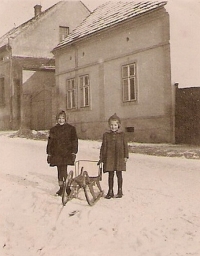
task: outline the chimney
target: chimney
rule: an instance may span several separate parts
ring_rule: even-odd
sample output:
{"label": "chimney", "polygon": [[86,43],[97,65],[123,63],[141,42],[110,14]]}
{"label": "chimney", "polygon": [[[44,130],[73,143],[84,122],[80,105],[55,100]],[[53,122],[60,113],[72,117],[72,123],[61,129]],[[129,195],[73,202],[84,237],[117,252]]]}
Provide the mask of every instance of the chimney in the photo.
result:
{"label": "chimney", "polygon": [[42,10],[41,12],[42,6],[40,5],[35,5],[34,8],[35,17],[41,14]]}

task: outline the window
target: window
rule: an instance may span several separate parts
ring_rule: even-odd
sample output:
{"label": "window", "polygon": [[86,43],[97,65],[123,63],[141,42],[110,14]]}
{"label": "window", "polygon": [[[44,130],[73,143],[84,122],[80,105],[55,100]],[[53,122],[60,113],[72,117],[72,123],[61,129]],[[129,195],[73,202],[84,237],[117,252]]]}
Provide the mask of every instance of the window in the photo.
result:
{"label": "window", "polygon": [[133,64],[131,64],[122,66],[122,76],[123,94],[123,101],[125,102],[132,101],[136,100],[136,67],[135,63]]}
{"label": "window", "polygon": [[67,105],[67,109],[71,109],[76,108],[76,94],[75,79],[71,79],[67,80],[67,93],[66,97]]}
{"label": "window", "polygon": [[68,36],[69,32],[69,27],[61,26],[59,26],[59,38],[60,42],[66,38]]}
{"label": "window", "polygon": [[83,76],[80,76],[80,95],[81,103],[81,107],[87,107],[90,105],[90,101],[89,97],[90,99],[89,84],[89,76],[87,75]]}
{"label": "window", "polygon": [[5,103],[5,91],[4,78],[0,78],[0,106],[4,105]]}

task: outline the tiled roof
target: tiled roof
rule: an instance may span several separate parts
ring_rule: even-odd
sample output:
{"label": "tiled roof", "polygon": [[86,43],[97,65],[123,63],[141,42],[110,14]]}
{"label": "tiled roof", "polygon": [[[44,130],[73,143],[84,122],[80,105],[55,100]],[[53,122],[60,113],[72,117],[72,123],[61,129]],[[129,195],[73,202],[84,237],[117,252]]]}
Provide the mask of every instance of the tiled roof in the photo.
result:
{"label": "tiled roof", "polygon": [[8,38],[14,39],[15,38],[22,32],[30,26],[30,25],[39,20],[43,17],[48,13],[55,9],[58,5],[62,5],[64,2],[65,1],[61,1],[59,2],[42,12],[41,13],[41,14],[37,16],[32,18],[26,22],[17,27],[12,29],[0,38],[0,47],[6,44],[8,44]]}
{"label": "tiled roof", "polygon": [[56,49],[57,49],[75,41],[81,39],[85,37],[101,31],[102,30],[113,26],[121,22],[125,21],[129,19],[145,13],[156,9],[163,6],[168,2],[164,1],[150,1],[136,2],[132,1],[127,2],[119,1],[120,2],[114,1],[109,1],[95,9],[75,30],[71,32],[67,38],[57,45]]}

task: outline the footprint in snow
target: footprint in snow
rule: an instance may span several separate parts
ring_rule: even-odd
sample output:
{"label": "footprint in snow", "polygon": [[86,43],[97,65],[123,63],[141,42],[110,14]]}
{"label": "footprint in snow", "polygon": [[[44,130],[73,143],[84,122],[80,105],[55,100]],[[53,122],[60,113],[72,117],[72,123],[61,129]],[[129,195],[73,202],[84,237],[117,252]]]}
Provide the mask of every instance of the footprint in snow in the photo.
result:
{"label": "footprint in snow", "polygon": [[69,214],[70,217],[75,215],[75,214],[79,212],[80,211],[75,211],[77,210],[73,211],[70,213]]}

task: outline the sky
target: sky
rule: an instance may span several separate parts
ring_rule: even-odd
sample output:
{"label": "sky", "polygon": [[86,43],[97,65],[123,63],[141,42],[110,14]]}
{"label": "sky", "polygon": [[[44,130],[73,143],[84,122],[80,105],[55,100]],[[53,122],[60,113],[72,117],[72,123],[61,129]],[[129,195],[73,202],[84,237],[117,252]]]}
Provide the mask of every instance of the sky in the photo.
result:
{"label": "sky", "polygon": [[[172,69],[172,83],[176,83],[178,78],[178,82],[181,87],[186,87],[188,83],[194,86],[200,86],[200,81],[196,81],[199,70],[200,56],[199,44],[200,40],[200,33],[196,32],[200,30],[200,0],[168,0],[168,4],[166,5],[166,9],[170,14],[170,37],[171,51]],[[0,37],[13,28],[20,25],[34,17],[34,6],[38,4],[42,4],[42,11],[43,11],[60,1],[58,0],[0,0]],[[83,3],[92,11],[100,5],[109,0],[82,0]],[[111,0],[114,1],[132,1],[136,2],[145,0]],[[188,82],[186,78],[189,70],[190,76],[187,78],[191,81]],[[183,64],[187,62],[188,66]],[[185,69],[182,69],[184,65]],[[77,0],[70,0],[75,1]]]}
{"label": "sky", "polygon": [[[42,11],[43,11],[50,7],[60,1],[58,0],[0,0],[0,37],[6,33],[15,26],[18,26],[23,23],[30,19],[34,16],[34,6],[38,4],[42,4]],[[98,6],[104,2],[106,2],[106,0],[84,0],[82,1],[91,11],[93,10]],[[74,1],[76,0],[72,0],[70,1]]]}
{"label": "sky", "polygon": [[[34,7],[37,3],[42,5],[42,9],[43,11],[50,7],[56,3],[60,1],[58,0],[0,0],[0,37],[6,33],[11,29],[16,26],[18,26],[23,23],[30,19],[34,16]],[[198,3],[200,7],[200,0],[168,0],[169,2],[173,2],[178,4],[180,5],[189,3],[188,8],[192,9],[191,10],[191,14],[197,12],[197,11],[193,3]],[[92,11],[97,7],[108,0],[82,0],[83,3]],[[75,0],[70,0],[73,1],[77,1]],[[124,1],[126,0],[122,0],[120,1]],[[140,0],[136,0],[134,1],[138,1]]]}

